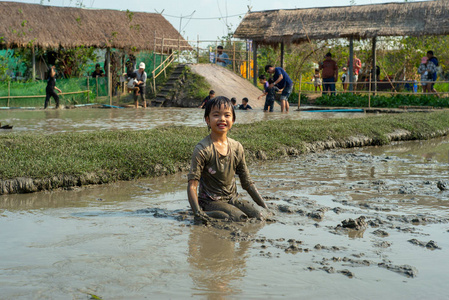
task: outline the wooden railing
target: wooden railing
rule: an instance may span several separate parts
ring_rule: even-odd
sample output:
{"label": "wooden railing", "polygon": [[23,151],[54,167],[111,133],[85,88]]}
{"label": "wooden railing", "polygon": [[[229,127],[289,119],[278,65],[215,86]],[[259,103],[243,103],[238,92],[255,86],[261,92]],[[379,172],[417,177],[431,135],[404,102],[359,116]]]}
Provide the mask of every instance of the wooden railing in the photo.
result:
{"label": "wooden railing", "polygon": [[[155,94],[156,92],[156,79],[163,71],[166,77],[165,69],[174,61],[175,58],[174,55],[175,53],[173,52],[158,66],[152,71],[153,85],[153,90]],[[158,69],[159,69],[162,68],[157,74],[156,73]]]}

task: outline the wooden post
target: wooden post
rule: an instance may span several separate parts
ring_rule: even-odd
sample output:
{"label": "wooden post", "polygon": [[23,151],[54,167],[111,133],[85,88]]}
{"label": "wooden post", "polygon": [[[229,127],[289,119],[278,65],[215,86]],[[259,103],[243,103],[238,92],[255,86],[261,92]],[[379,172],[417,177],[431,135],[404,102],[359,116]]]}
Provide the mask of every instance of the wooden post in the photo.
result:
{"label": "wooden post", "polygon": [[108,94],[110,105],[112,105],[112,84],[111,67],[111,57],[110,48],[107,48],[107,58],[108,64],[107,68],[108,78],[107,77],[108,85]]}
{"label": "wooden post", "polygon": [[[164,38],[163,36],[162,41],[161,60],[161,65],[164,59]],[[165,67],[164,70],[164,77],[166,77]]]}
{"label": "wooden post", "polygon": [[280,67],[283,68],[284,68],[284,42],[281,42],[281,46],[280,48],[281,52],[280,57]]}
{"label": "wooden post", "polygon": [[87,87],[88,93],[87,94],[88,98],[87,99],[87,103],[91,102],[90,101],[89,94],[90,90],[89,83],[89,76],[86,76],[87,82]]}
{"label": "wooden post", "polygon": [[180,37],[178,34],[178,49],[177,58],[179,64],[180,62]]}
{"label": "wooden post", "polygon": [[258,46],[257,42],[252,42],[253,58],[253,83],[257,88],[257,80],[258,76],[257,71],[258,70],[257,63],[257,50]]}
{"label": "wooden post", "polygon": [[349,52],[349,66],[348,70],[349,74],[349,91],[353,91],[354,72],[353,67],[353,37],[350,37]]}
{"label": "wooden post", "polygon": [[9,79],[8,84],[8,98],[7,105],[9,108],[10,104],[10,97],[9,99],[10,95],[10,85],[11,81]]}
{"label": "wooden post", "polygon": [[373,85],[374,95],[377,91],[377,79],[378,81],[377,74],[377,67],[376,69],[377,62],[376,51],[376,47],[377,37],[373,37],[372,42],[372,73]]}
{"label": "wooden post", "polygon": [[301,92],[302,88],[301,90],[302,80],[302,76],[300,73],[299,78],[299,83],[298,98],[298,111],[300,108],[301,96]]}
{"label": "wooden post", "polygon": [[36,76],[36,67],[35,52],[35,48],[33,44],[32,47],[32,76],[32,80],[34,83]]}
{"label": "wooden post", "polygon": [[197,63],[199,63],[200,55],[199,40],[199,35],[197,35]]}
{"label": "wooden post", "polygon": [[153,71],[156,67],[156,46],[157,40],[156,35],[156,31],[154,31],[154,40],[153,55]]}
{"label": "wooden post", "polygon": [[99,89],[98,74],[96,77],[96,93],[98,99],[99,96]]}
{"label": "wooden post", "polygon": [[233,72],[235,72],[236,55],[235,45],[235,41],[233,41]]}
{"label": "wooden post", "polygon": [[370,104],[371,92],[371,76],[369,76],[369,84],[368,99],[368,108],[370,108]]}

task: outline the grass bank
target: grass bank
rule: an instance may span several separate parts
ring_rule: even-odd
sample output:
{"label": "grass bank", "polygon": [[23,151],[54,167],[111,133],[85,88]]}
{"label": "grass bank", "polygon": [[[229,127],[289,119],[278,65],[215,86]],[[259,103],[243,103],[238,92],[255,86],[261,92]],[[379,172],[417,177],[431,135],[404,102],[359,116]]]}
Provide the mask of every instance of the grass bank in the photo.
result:
{"label": "grass bank", "polygon": [[[206,128],[174,127],[163,127],[145,131],[106,131],[81,133],[39,134],[16,134],[12,133],[0,136],[0,194],[37,191],[47,189],[95,184],[173,173],[187,168],[193,148],[199,140],[208,134]],[[357,119],[293,120],[270,121],[234,126],[229,136],[242,143],[246,150],[248,160],[261,159],[275,159],[284,155],[295,155],[311,151],[337,147],[348,147],[370,145],[384,145],[395,139],[424,139],[449,134],[449,112],[443,112],[374,116]]]}

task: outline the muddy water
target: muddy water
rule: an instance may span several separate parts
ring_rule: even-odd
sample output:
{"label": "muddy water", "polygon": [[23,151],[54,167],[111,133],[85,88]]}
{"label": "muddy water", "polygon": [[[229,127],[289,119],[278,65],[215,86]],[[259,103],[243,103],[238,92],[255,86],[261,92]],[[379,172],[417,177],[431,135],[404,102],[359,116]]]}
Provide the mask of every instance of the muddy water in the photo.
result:
{"label": "muddy water", "polygon": [[[14,125],[14,132],[33,131],[53,133],[55,132],[72,131],[115,130],[119,129],[142,130],[172,124],[188,126],[205,126],[203,118],[204,110],[193,108],[166,108],[134,109],[101,109],[79,108],[77,109],[24,111],[18,110],[0,110],[0,123]],[[292,111],[288,114],[283,114],[279,112],[268,113],[264,113],[260,110],[252,111],[237,111],[237,123],[250,123],[263,120],[290,119],[319,119],[349,117],[353,118],[364,117],[365,113],[316,113]],[[0,134],[9,131],[4,130],[0,130]]]}
{"label": "muddy water", "polygon": [[[447,283],[449,279],[449,191],[443,192],[436,187],[437,180],[449,180],[449,138],[430,141],[400,143],[387,147],[332,151],[249,166],[254,179],[274,214],[274,222],[230,225],[218,223],[210,227],[194,225],[188,211],[185,174],[70,191],[0,196],[0,290],[2,299],[85,299],[92,294],[108,299],[344,299],[443,299],[447,297]],[[366,228],[358,230],[337,227],[345,220],[354,219],[365,216]]]}

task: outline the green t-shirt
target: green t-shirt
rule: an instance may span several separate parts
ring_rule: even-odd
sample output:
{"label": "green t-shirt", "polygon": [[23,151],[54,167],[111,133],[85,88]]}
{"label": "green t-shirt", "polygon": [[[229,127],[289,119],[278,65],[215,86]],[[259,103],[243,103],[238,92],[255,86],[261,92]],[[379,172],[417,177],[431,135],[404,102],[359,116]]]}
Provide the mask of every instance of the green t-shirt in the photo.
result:
{"label": "green t-shirt", "polygon": [[229,200],[237,196],[237,191],[235,178],[235,174],[239,175],[240,181],[242,186],[246,191],[253,183],[250,178],[245,159],[244,150],[240,143],[232,139],[228,138],[228,152],[226,156],[221,155],[216,149],[210,136],[210,134],[197,144],[193,152],[188,180],[196,180],[200,181],[198,199]]}

